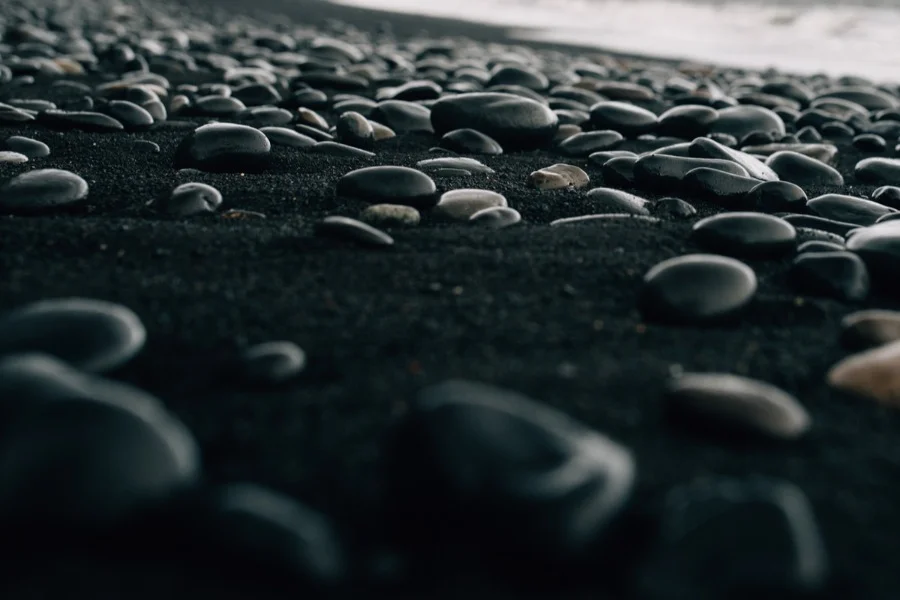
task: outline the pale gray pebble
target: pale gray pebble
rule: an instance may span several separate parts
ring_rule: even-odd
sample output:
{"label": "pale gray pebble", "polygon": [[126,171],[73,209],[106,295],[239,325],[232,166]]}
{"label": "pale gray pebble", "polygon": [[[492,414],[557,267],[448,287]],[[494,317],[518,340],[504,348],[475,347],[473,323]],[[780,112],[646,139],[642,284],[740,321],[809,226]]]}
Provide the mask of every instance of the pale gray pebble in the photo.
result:
{"label": "pale gray pebble", "polygon": [[50,149],[45,143],[29,138],[21,136],[13,136],[5,139],[4,147],[6,150],[18,153],[24,155],[30,159],[46,157],[50,154]]}
{"label": "pale gray pebble", "polygon": [[180,218],[215,212],[222,202],[222,195],[217,189],[210,185],[202,183],[191,182],[179,185],[174,189],[169,197],[162,205],[162,210],[172,216]]}
{"label": "pale gray pebble", "polygon": [[449,220],[464,221],[468,220],[476,213],[487,208],[508,206],[506,198],[501,194],[491,191],[479,189],[458,189],[444,193],[435,207],[433,212],[438,216]]}
{"label": "pale gray pebble", "polygon": [[507,206],[497,206],[484,209],[475,213],[469,218],[469,222],[476,225],[497,229],[505,228],[519,223],[522,219],[520,213],[514,209]]}
{"label": "pale gray pebble", "polygon": [[28,162],[28,157],[22,154],[16,152],[10,151],[0,151],[0,163],[13,164],[20,164]]}

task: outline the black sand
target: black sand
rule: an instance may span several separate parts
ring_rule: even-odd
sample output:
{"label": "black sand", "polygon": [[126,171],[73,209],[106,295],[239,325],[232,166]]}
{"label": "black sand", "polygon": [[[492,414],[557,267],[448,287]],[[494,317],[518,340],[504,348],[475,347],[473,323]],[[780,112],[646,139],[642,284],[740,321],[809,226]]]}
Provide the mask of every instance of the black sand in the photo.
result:
{"label": "black sand", "polygon": [[[592,212],[582,193],[533,191],[524,184],[528,173],[561,160],[551,153],[537,152],[483,159],[497,175],[438,181],[441,187],[482,187],[502,192],[528,223],[498,232],[424,221],[418,229],[391,231],[397,246],[377,251],[312,236],[312,222],[328,214],[355,216],[364,205],[338,202],[332,192],[339,175],[370,163],[305,154],[276,146],[274,165],[262,175],[206,175],[197,179],[215,185],[225,195],[224,207],[263,211],[269,219],[244,221],[215,217],[178,222],[160,219],[144,204],[178,183],[170,159],[185,131],[157,130],[140,134],[51,133],[39,127],[6,127],[2,134],[32,136],[49,144],[54,153],[32,165],[71,169],[91,184],[90,207],[69,217],[0,218],[0,310],[47,297],[77,295],[117,301],[137,311],[149,330],[149,344],[136,360],[114,376],[151,390],[191,427],[202,447],[210,481],[252,480],[294,495],[336,518],[354,539],[378,528],[367,516],[379,489],[377,473],[379,438],[419,388],[453,376],[491,382],[549,403],[634,449],[639,467],[638,507],[649,507],[673,486],[706,475],[770,475],[794,482],[808,494],[822,527],[834,568],[881,598],[894,598],[900,585],[895,536],[900,529],[900,416],[866,401],[839,396],[824,386],[824,372],[845,353],[838,344],[838,321],[856,307],[834,301],[797,297],[786,284],[787,261],[751,262],[761,281],[759,299],[738,326],[675,328],[643,323],[634,303],[644,272],[659,261],[695,250],[687,239],[691,223],[619,224],[549,229],[549,220]],[[27,570],[14,560],[0,585],[3,599],[90,597],[95,600],[173,597],[266,599],[299,597],[295,592],[253,583],[234,586],[234,573],[199,575],[173,561],[164,542],[142,555],[55,551],[49,538],[45,564]],[[814,417],[812,435],[792,445],[729,444],[681,433],[661,420],[659,391],[673,364],[688,370],[737,372],[771,382],[798,396]],[[222,365],[242,345],[276,339],[294,340],[308,352],[311,366],[301,380],[281,391],[239,392],[223,375]],[[428,136],[404,136],[380,144],[375,164],[415,165],[435,142]],[[361,26],[375,23],[364,12],[307,2],[289,5],[272,0],[272,8],[315,24],[336,16]],[[449,594],[447,583],[436,580],[409,597],[488,597],[481,582]],[[430,34],[503,35],[487,28],[427,21]],[[861,155],[843,147],[841,169],[851,184],[843,192],[868,195],[872,188],[853,185],[848,169]],[[132,139],[152,139],[163,148],[159,155],[137,154],[128,147]],[[393,28],[400,36],[421,29],[408,18],[397,18]],[[583,167],[600,184],[599,170],[585,161],[563,160]],[[867,306],[897,307],[890,300],[876,297]],[[0,180],[22,170],[2,165]],[[601,587],[579,597],[606,598]],[[378,593],[362,589],[355,597],[376,597]],[[716,210],[696,200],[704,215]],[[866,597],[856,589],[847,598]]]}

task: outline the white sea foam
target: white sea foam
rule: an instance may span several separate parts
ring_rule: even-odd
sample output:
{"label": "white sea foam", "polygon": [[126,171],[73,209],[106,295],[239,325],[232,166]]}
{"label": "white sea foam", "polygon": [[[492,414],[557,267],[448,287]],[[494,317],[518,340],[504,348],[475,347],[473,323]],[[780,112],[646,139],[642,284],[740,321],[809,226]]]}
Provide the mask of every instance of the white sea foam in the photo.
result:
{"label": "white sea foam", "polygon": [[802,73],[852,74],[870,77],[881,82],[900,82],[900,43],[896,37],[900,27],[900,8],[815,4],[745,4],[738,2],[692,2],[681,0],[456,0],[449,2],[414,0],[331,0],[337,3],[407,13],[459,19],[507,27],[515,39],[590,46],[629,53],[680,58],[751,68],[777,67],[781,70]]}

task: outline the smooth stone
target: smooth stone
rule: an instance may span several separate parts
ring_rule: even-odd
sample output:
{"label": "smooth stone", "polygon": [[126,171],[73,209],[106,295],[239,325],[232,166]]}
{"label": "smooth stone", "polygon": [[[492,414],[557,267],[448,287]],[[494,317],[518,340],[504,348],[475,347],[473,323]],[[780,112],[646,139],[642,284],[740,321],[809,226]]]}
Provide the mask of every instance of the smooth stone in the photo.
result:
{"label": "smooth stone", "polygon": [[188,109],[191,115],[214,117],[234,117],[247,108],[244,103],[235,98],[213,95],[198,98]]}
{"label": "smooth stone", "polygon": [[641,157],[651,155],[665,155],[685,158],[690,157],[689,151],[691,143],[689,142],[679,142],[677,143],[667,143],[665,144],[646,151],[640,154]]}
{"label": "smooth stone", "polygon": [[658,218],[647,215],[643,215],[625,212],[627,213],[612,213],[590,214],[557,219],[549,223],[551,227],[618,222],[625,222],[640,223],[657,224],[662,221]]}
{"label": "smooth stone", "polygon": [[44,143],[30,138],[19,136],[11,136],[4,141],[4,147],[5,149],[25,156],[30,159],[46,157],[50,155],[50,148]]}
{"label": "smooth stone", "polygon": [[900,187],[894,186],[881,186],[873,191],[871,195],[871,200],[888,207],[900,210]]}
{"label": "smooth stone", "polygon": [[590,179],[586,172],[578,167],[571,165],[559,163],[535,171],[530,174],[528,180],[530,185],[538,189],[547,190],[554,189],[571,188],[575,189],[585,187],[590,183]]}
{"label": "smooth stone", "polygon": [[790,440],[799,438],[811,428],[811,418],[805,409],[794,396],[766,382],[725,373],[686,373],[671,380],[666,387],[665,396],[669,406],[691,418],[714,425],[717,429],[722,428],[757,434],[777,439]]}
{"label": "smooth stone", "polygon": [[552,408],[537,403],[517,393],[474,382],[452,380],[424,389],[391,433],[386,449],[388,522],[403,546],[431,548],[462,539],[487,560],[507,560],[511,557],[532,558],[545,565],[582,559],[624,510],[631,498],[636,469],[631,451]]}
{"label": "smooth stone", "polygon": [[203,183],[189,182],[177,186],[162,205],[162,210],[172,217],[182,218],[212,213],[216,211],[223,201],[222,195],[215,187]]}
{"label": "smooth stone", "polygon": [[475,159],[466,157],[440,157],[442,158],[428,159],[420,161],[416,165],[419,169],[430,172],[434,170],[445,169],[456,169],[463,170],[469,173],[489,174],[493,174],[494,170]]}
{"label": "smooth stone", "polygon": [[718,118],[711,124],[710,131],[714,133],[726,133],[740,140],[751,133],[759,131],[773,134],[777,137],[785,135],[785,125],[781,118],[771,110],[763,107],[748,105],[741,105],[718,110]]}
{"label": "smooth stone", "polygon": [[319,142],[326,141],[333,141],[334,137],[330,134],[324,131],[322,131],[314,127],[300,123],[295,123],[293,126],[296,131]]}
{"label": "smooth stone", "polygon": [[557,115],[545,105],[530,99],[503,93],[484,92],[461,94],[440,99],[431,107],[431,120],[435,133],[442,135],[450,131],[466,127],[477,130],[494,139],[505,148],[527,149],[546,146],[551,143],[559,125]]}
{"label": "smooth stone", "polygon": [[813,144],[822,142],[823,138],[814,126],[808,125],[799,130],[796,135],[798,142],[805,144]]}
{"label": "smooth stone", "polygon": [[634,174],[635,182],[639,187],[662,192],[676,190],[680,188],[686,175],[694,169],[703,167],[715,169],[723,172],[746,177],[750,176],[746,170],[735,162],[718,159],[707,159],[671,156],[663,154],[651,154],[639,158],[634,166]]}
{"label": "smooth stone", "polygon": [[798,254],[817,252],[815,253],[828,252],[838,252],[846,250],[844,244],[825,241],[813,240],[800,244],[797,249]]}
{"label": "smooth stone", "polygon": [[868,297],[870,286],[868,271],[863,261],[854,253],[842,251],[831,252],[810,252],[799,255],[793,262],[789,275],[791,282],[800,293],[830,297],[849,302],[856,302],[864,300]]}
{"label": "smooth stone", "polygon": [[879,185],[900,185],[900,159],[896,159],[876,157],[860,160],[856,165],[854,171],[854,176],[861,182]]}
{"label": "smooth stone", "polygon": [[359,219],[363,222],[375,226],[399,226],[412,227],[419,224],[421,217],[419,211],[410,206],[391,204],[377,204],[368,207],[361,212]]}
{"label": "smooth stone", "polygon": [[719,112],[710,107],[699,105],[680,105],[667,110],[659,116],[656,132],[660,135],[677,137],[688,139],[705,136],[709,132],[712,125],[719,117]]}
{"label": "smooth stone", "polygon": [[646,216],[650,214],[647,208],[648,200],[616,189],[599,187],[587,192],[586,197],[590,202],[591,208],[599,212],[618,214],[625,214],[642,215]]}
{"label": "smooth stone", "polygon": [[365,148],[370,148],[374,143],[374,129],[369,121],[359,113],[349,111],[340,115],[336,124],[336,139],[340,142],[348,145]]}
{"label": "smooth stone", "polygon": [[209,172],[254,172],[262,169],[269,163],[271,144],[266,135],[257,129],[244,125],[228,123],[214,123],[200,126],[182,140],[175,152],[174,164],[176,168],[192,168]]}
{"label": "smooth stone", "polygon": [[622,187],[626,188],[635,187],[636,182],[634,172],[634,166],[638,160],[638,156],[626,156],[611,159],[602,165],[601,170],[602,183],[608,187]]}
{"label": "smooth stone", "polygon": [[835,88],[824,93],[819,94],[817,98],[837,98],[854,102],[869,111],[875,111],[900,107],[900,100],[895,97],[873,87],[865,86],[845,86]]}
{"label": "smooth stone", "polygon": [[328,141],[321,141],[308,148],[310,151],[315,153],[344,158],[350,158],[369,159],[373,158],[377,155],[373,152],[338,142]]}
{"label": "smooth stone", "polygon": [[759,258],[770,258],[793,252],[796,247],[797,234],[795,228],[789,223],[777,217],[761,213],[749,212],[733,212],[714,215],[701,220],[694,224],[691,237],[706,250],[736,257]]}
{"label": "smooth stone", "polygon": [[294,114],[283,108],[268,106],[262,106],[249,108],[240,112],[235,118],[239,120],[244,124],[257,128],[268,127],[276,127],[288,125],[292,123],[294,119]]}
{"label": "smooth stone", "polygon": [[369,120],[369,123],[372,127],[374,135],[374,139],[376,142],[388,139],[395,138],[397,135],[395,131],[390,128],[375,121]]}
{"label": "smooth stone", "polygon": [[281,146],[297,148],[309,148],[318,143],[314,139],[291,129],[275,126],[261,127],[260,130],[269,140],[271,144]]}
{"label": "smooth stone", "polygon": [[585,157],[592,153],[609,149],[617,145],[624,139],[622,135],[616,131],[606,130],[604,131],[595,131],[580,133],[568,138],[558,145],[558,149],[565,155],[578,157]]}
{"label": "smooth stone", "polygon": [[698,158],[709,158],[727,160],[737,163],[747,171],[750,177],[764,181],[778,181],[778,175],[770,168],[760,161],[743,152],[729,148],[708,138],[698,138],[689,144],[688,152],[690,156]]}
{"label": "smooth stone", "polygon": [[805,210],[808,198],[804,190],[797,185],[786,181],[766,181],[759,184],[750,190],[745,197],[744,202],[750,208],[763,212],[788,212]]}
{"label": "smooth stone", "polygon": [[900,290],[900,284],[897,280],[896,274],[900,271],[900,227],[889,223],[861,229],[858,233],[848,237],[846,244],[847,250],[856,253],[867,265],[873,285],[895,294]]}
{"label": "smooth stone", "polygon": [[438,203],[434,208],[434,213],[438,216],[449,220],[462,221],[467,221],[476,213],[487,208],[508,206],[506,198],[501,194],[487,190],[475,189],[459,189],[446,192],[442,194]]}
{"label": "smooth stone", "polygon": [[271,341],[252,346],[243,351],[240,358],[240,368],[242,379],[246,382],[253,385],[270,386],[280,385],[298,376],[306,366],[306,354],[298,345],[290,341]]}
{"label": "smooth stone", "polygon": [[89,188],[87,182],[80,176],[69,171],[56,169],[37,169],[15,176],[0,187],[0,211],[10,214],[21,215],[37,214],[71,206],[87,199]]}
{"label": "smooth stone", "polygon": [[771,168],[782,181],[786,181],[801,186],[844,186],[844,179],[839,171],[820,161],[798,153],[789,151],[781,151],[773,154],[767,159],[765,164]]}
{"label": "smooth stone", "polygon": [[37,121],[49,127],[66,130],[75,129],[89,132],[104,133],[122,131],[125,127],[120,121],[108,115],[100,113],[87,111],[73,111],[49,110],[38,114]]}
{"label": "smooth stone", "polygon": [[131,102],[124,100],[113,100],[106,105],[104,110],[123,125],[126,130],[139,130],[148,128],[154,124],[154,118],[149,112],[140,106]]}
{"label": "smooth stone", "polygon": [[237,87],[232,90],[232,97],[249,106],[276,105],[282,101],[282,96],[273,86],[263,83],[250,83]]}
{"label": "smooth stone", "polygon": [[346,174],[337,183],[336,192],[338,196],[358,199],[374,204],[382,203],[401,204],[421,208],[430,208],[438,202],[437,190],[434,181],[422,171],[400,166],[376,166],[356,170]]}
{"label": "smooth stone", "polygon": [[432,111],[426,107],[416,103],[399,100],[386,100],[378,104],[372,111],[369,118],[385,125],[399,134],[417,132],[434,133],[435,131],[432,125]]}
{"label": "smooth stone", "polygon": [[346,554],[335,527],[326,517],[290,497],[251,483],[237,482],[215,488],[190,516],[191,527],[195,530],[205,550],[220,568],[242,570],[259,574],[271,581],[284,582],[283,574],[306,589],[311,586],[314,593],[325,592],[336,587],[345,580],[348,569]]}
{"label": "smooth stone", "polygon": [[154,142],[147,140],[135,140],[131,145],[131,149],[137,152],[152,154],[157,154],[161,152],[159,145]]}
{"label": "smooth stone", "polygon": [[855,148],[863,152],[868,152],[879,153],[887,150],[887,142],[882,136],[874,133],[864,133],[856,136],[852,139],[852,143]]}
{"label": "smooth stone", "polygon": [[393,238],[386,233],[361,221],[343,216],[329,216],[319,222],[316,230],[319,235],[342,238],[377,247],[388,247],[394,244]]}
{"label": "smooth stone", "polygon": [[475,213],[469,218],[469,223],[494,229],[499,229],[508,227],[521,222],[522,218],[519,212],[512,208],[508,207],[499,206],[484,209]]}
{"label": "smooth stone", "polygon": [[809,200],[807,204],[808,210],[813,214],[830,219],[865,226],[874,224],[878,218],[890,213],[897,212],[897,209],[893,209],[873,201],[857,197],[838,194],[826,194]]}
{"label": "smooth stone", "polygon": [[900,408],[900,342],[894,341],[847,357],[835,364],[827,373],[826,381],[832,388],[872,399],[884,405],[894,408]]}
{"label": "smooth stone", "polygon": [[595,152],[589,155],[588,159],[591,163],[602,167],[607,162],[615,158],[628,157],[637,158],[637,154],[631,151],[617,150],[610,151],[605,151]]}
{"label": "smooth stone", "polygon": [[758,179],[731,174],[716,169],[701,167],[689,171],[682,180],[682,184],[685,190],[722,205],[727,208],[739,208],[748,206],[747,194],[760,183]]}
{"label": "smooth stone", "polygon": [[329,126],[326,120],[314,110],[301,107],[296,110],[298,122],[312,128],[323,132],[328,131]]}
{"label": "smooth stone", "polygon": [[503,153],[502,147],[494,140],[488,136],[478,131],[469,128],[452,130],[441,137],[440,145],[441,147],[461,153],[492,155],[499,155]]}
{"label": "smooth stone", "polygon": [[658,123],[657,115],[648,110],[625,102],[615,101],[603,101],[592,106],[590,116],[593,127],[598,130],[610,130],[618,132],[626,137],[632,138],[654,131]]}
{"label": "smooth stone", "polygon": [[11,310],[0,316],[0,355],[31,353],[35,352],[50,355],[68,363],[81,370],[95,372],[105,372],[125,364],[141,351],[146,339],[146,331],[139,317],[125,306],[101,300],[82,298],[57,298],[34,302]]}
{"label": "smooth stone", "polygon": [[810,503],[800,488],[791,483],[757,477],[745,480],[718,478],[706,478],[674,489],[667,494],[660,519],[659,542],[640,574],[639,596],[648,600],[679,598],[713,599],[724,598],[819,598],[832,581],[826,548]]}
{"label": "smooth stone", "polygon": [[844,317],[841,322],[841,342],[844,346],[857,350],[864,350],[900,341],[900,312],[886,310],[870,309],[853,313]]}
{"label": "smooth stone", "polygon": [[689,203],[679,198],[668,197],[661,199],[650,205],[651,212],[654,216],[661,217],[669,217],[677,219],[684,219],[689,218],[697,214],[697,209]]}
{"label": "smooth stone", "polygon": [[[187,428],[174,416],[166,412],[158,400],[135,388],[82,373],[48,356],[33,354],[7,358],[0,369],[4,376],[3,386],[17,388],[16,395],[24,401],[39,394],[44,401],[30,401],[27,409],[6,426],[0,447],[0,519],[7,525],[31,529],[31,525],[81,531],[90,535],[111,531],[117,526],[125,525],[142,511],[160,505],[199,482],[201,467],[198,447]],[[81,339],[75,335],[69,344],[74,348]],[[76,332],[87,336],[94,335],[89,329]],[[9,382],[10,370],[17,381]],[[41,389],[29,392],[35,385]]]}
{"label": "smooth stone", "polygon": [[737,315],[751,302],[757,291],[757,279],[753,270],[744,263],[728,257],[706,254],[690,254],[662,261],[649,270],[645,275],[639,303],[642,312],[646,318],[676,324],[700,324],[720,321]]}
{"label": "smooth stone", "polygon": [[23,164],[29,161],[28,157],[22,154],[16,152],[10,151],[0,151],[0,164]]}

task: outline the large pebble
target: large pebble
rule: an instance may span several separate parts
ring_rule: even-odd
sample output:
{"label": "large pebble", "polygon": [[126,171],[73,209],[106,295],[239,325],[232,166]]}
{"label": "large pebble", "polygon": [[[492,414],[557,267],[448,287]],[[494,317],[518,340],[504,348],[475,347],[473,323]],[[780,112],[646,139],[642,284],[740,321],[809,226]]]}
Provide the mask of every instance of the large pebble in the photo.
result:
{"label": "large pebble", "polygon": [[471,128],[481,132],[495,140],[507,149],[526,149],[550,145],[558,127],[558,117],[546,106],[533,100],[510,94],[489,92],[463,94],[441,98],[431,108],[431,122],[437,135],[442,135],[453,130],[463,128]]}
{"label": "large pebble", "polygon": [[860,302],[868,297],[870,286],[869,274],[865,263],[854,253],[842,251],[831,252],[809,252],[801,254],[794,260],[790,272],[791,282],[800,293],[824,296],[850,302]]}
{"label": "large pebble", "polygon": [[261,170],[267,165],[272,145],[266,135],[257,129],[243,125],[227,123],[214,123],[199,127],[182,140],[176,151],[174,162],[176,168],[192,168],[210,172],[240,172]]}
{"label": "large pebble", "polygon": [[22,215],[37,214],[71,206],[84,201],[87,197],[89,189],[87,182],[80,176],[69,171],[56,169],[37,169],[20,174],[0,186],[0,211],[12,214]]}
{"label": "large pebble", "polygon": [[829,370],[826,378],[829,385],[840,390],[876,400],[880,403],[895,408],[900,408],[900,342],[892,342],[848,357],[840,361]]}
{"label": "large pebble", "polygon": [[695,241],[707,250],[732,256],[754,258],[776,257],[792,252],[796,247],[797,234],[795,228],[789,223],[777,217],[761,213],[749,212],[734,212],[714,215],[697,222],[693,227],[692,236]]}
{"label": "large pebble", "polygon": [[355,170],[341,177],[337,184],[336,191],[339,196],[362,200],[373,204],[382,203],[402,204],[420,208],[428,208],[434,206],[438,199],[436,185],[430,177],[421,171],[402,166],[377,166]]}

